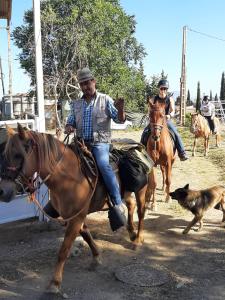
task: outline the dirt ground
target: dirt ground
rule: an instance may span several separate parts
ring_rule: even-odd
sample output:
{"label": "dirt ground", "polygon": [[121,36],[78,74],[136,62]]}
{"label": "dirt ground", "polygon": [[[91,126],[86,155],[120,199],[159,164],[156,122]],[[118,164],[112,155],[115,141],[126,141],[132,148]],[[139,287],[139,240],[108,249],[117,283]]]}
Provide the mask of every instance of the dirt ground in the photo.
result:
{"label": "dirt ground", "polygon": [[[147,211],[145,219],[145,241],[143,246],[134,251],[125,229],[115,233],[110,230],[106,212],[96,213],[89,216],[89,226],[101,252],[103,265],[95,272],[88,271],[91,260],[90,250],[84,243],[74,250],[65,267],[62,290],[71,299],[85,300],[166,299],[190,299],[195,300],[206,299],[225,300],[225,228],[221,226],[222,212],[214,209],[208,212],[205,218],[205,226],[201,232],[190,231],[189,235],[183,236],[182,231],[192,217],[191,213],[182,210],[174,200],[171,204],[165,204],[163,194],[161,190],[161,179],[158,173],[159,181],[157,196],[159,206],[157,212]],[[37,300],[59,299],[63,296],[48,295],[45,291],[52,274],[57,257],[57,253],[64,234],[64,228],[54,222],[40,223],[33,219],[29,220],[0,225],[0,299],[16,299]],[[219,168],[212,158],[213,154],[206,158],[199,151],[196,157],[181,163],[177,158],[173,169],[172,190],[189,183],[191,188],[197,189],[204,188],[218,184],[223,184],[223,167]],[[143,266],[143,270],[156,266],[160,266],[168,276],[168,280],[162,285],[153,287],[124,283],[116,278],[115,273],[128,266],[132,266],[135,276],[135,269]],[[141,131],[129,131],[127,132],[115,132],[113,137],[120,137],[124,136],[139,140]],[[192,141],[185,139],[189,155]],[[225,145],[221,150],[212,149],[218,156],[218,151],[224,151]],[[140,272],[140,276],[144,275]]]}

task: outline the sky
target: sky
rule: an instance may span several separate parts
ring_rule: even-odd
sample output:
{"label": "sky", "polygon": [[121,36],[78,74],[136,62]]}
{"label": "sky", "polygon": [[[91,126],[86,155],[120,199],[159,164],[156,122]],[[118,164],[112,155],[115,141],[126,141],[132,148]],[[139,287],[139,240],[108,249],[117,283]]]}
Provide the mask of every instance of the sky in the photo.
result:
{"label": "sky", "polygon": [[[195,98],[197,93],[197,82],[200,81],[201,91],[202,95],[207,94],[212,90],[213,96],[220,93],[220,84],[222,72],[225,71],[225,0],[162,0],[158,1],[154,0],[120,0],[121,5],[127,14],[134,15],[137,23],[135,36],[139,43],[143,44],[148,54],[144,60],[144,68],[145,74],[150,80],[151,76],[160,74],[163,69],[168,76],[171,91],[179,91],[179,85],[181,73],[182,35],[183,26],[188,26],[190,29],[223,39],[224,41],[213,39],[189,30],[187,32],[187,53],[186,57],[187,75],[187,89],[190,90],[191,98]],[[26,92],[29,88],[30,83],[29,78],[20,67],[17,59],[19,51],[12,43],[13,71],[13,93]],[[13,0],[11,27],[12,29],[23,24],[23,19],[24,11],[32,7],[32,0]],[[7,39],[6,30],[0,29],[0,55],[2,59],[5,87],[8,91]],[[6,26],[6,21],[0,20],[0,26]],[[0,86],[0,95],[3,92]]]}
{"label": "sky", "polygon": [[222,73],[225,69],[225,0],[162,0],[158,1],[152,0],[121,0],[121,4],[125,11],[130,15],[134,15],[137,23],[136,30],[136,37],[139,42],[143,44],[148,54],[144,61],[145,74],[149,77],[156,74],[160,74],[163,69],[168,76],[171,91],[179,91],[180,78],[181,74],[182,42],[182,34],[183,26],[187,26],[194,30],[224,39],[224,41],[209,38],[191,31],[187,30],[187,48],[186,59],[187,81],[187,87],[190,91],[191,97],[196,97],[197,91],[197,82],[200,80],[201,94],[209,94],[212,89],[213,96],[220,93],[220,85]]}

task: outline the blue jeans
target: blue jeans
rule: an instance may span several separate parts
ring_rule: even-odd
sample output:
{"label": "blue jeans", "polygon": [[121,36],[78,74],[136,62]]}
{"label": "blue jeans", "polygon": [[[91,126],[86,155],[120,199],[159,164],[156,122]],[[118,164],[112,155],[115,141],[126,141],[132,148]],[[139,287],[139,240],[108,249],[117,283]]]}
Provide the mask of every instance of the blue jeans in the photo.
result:
{"label": "blue jeans", "polygon": [[114,205],[118,205],[122,203],[119,186],[116,176],[110,164],[109,163],[109,144],[105,143],[99,143],[95,144],[92,144],[91,149],[93,155],[95,159],[100,172],[102,176],[111,200],[112,201]]}
{"label": "blue jeans", "polygon": [[171,120],[167,120],[167,125],[169,130],[170,130],[174,133],[175,137],[175,145],[177,149],[179,157],[180,156],[181,156],[185,154],[185,151],[184,146],[182,142],[181,138],[177,130],[177,129]]}

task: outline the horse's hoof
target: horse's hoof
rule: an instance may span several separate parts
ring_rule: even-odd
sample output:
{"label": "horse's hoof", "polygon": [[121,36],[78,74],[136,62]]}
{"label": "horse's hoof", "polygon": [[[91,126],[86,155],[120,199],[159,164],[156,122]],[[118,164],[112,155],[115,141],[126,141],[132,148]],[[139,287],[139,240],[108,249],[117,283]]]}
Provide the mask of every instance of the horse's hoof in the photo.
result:
{"label": "horse's hoof", "polygon": [[172,201],[170,197],[165,199],[165,203],[170,204]]}
{"label": "horse's hoof", "polygon": [[150,209],[150,202],[148,202],[146,201],[145,205],[145,209],[148,210]]}
{"label": "horse's hoof", "polygon": [[128,232],[129,234],[130,240],[133,241],[135,240],[137,236],[135,232],[134,231],[132,232]]}
{"label": "horse's hoof", "polygon": [[95,257],[93,257],[93,259],[88,269],[90,270],[88,271],[96,271],[101,265],[102,267],[102,262],[99,256]]}
{"label": "horse's hoof", "polygon": [[157,209],[157,205],[156,204],[152,204],[150,208],[150,210],[155,212],[159,209]]}
{"label": "horse's hoof", "polygon": [[47,293],[56,294],[60,294],[60,290],[58,286],[57,287],[54,283],[50,283],[50,285],[48,287],[46,291]]}
{"label": "horse's hoof", "polygon": [[136,250],[141,246],[143,245],[144,239],[143,238],[139,238],[139,239],[134,240],[132,249],[135,251]]}

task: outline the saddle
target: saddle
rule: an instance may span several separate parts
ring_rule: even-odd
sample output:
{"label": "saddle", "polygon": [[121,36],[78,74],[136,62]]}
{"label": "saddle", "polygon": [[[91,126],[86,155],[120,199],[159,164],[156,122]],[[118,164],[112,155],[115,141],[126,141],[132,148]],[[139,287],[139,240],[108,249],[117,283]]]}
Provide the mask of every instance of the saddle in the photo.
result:
{"label": "saddle", "polygon": [[[120,140],[118,141],[114,141],[110,149],[110,163],[114,171],[119,173],[119,175],[121,182],[121,190],[125,190],[135,192],[148,183],[148,173],[152,170],[154,163],[147,153],[142,145],[133,141]],[[96,168],[97,166],[91,153],[85,145],[80,143],[75,139],[69,146],[80,159],[81,170],[87,179],[92,188],[96,188],[96,179],[98,179],[98,173],[101,182],[103,182],[101,175]],[[110,199],[108,196],[108,207],[109,211],[108,213],[111,229],[115,231],[126,223],[123,216],[116,206],[112,204]],[[50,200],[44,208],[44,211],[53,218],[59,217]]]}
{"label": "saddle", "polygon": [[[135,192],[144,186],[147,182],[148,173],[151,171],[154,164],[152,160],[147,153],[143,145],[132,140],[125,139],[113,140],[110,149],[110,164],[112,168],[115,173],[119,173],[119,175],[123,188],[131,192]],[[91,153],[88,149],[88,147],[82,147],[77,148],[73,142],[70,146],[79,156],[81,160],[81,166],[83,173],[86,177],[96,177],[98,173],[101,176],[96,168],[97,167],[93,157]]]}

